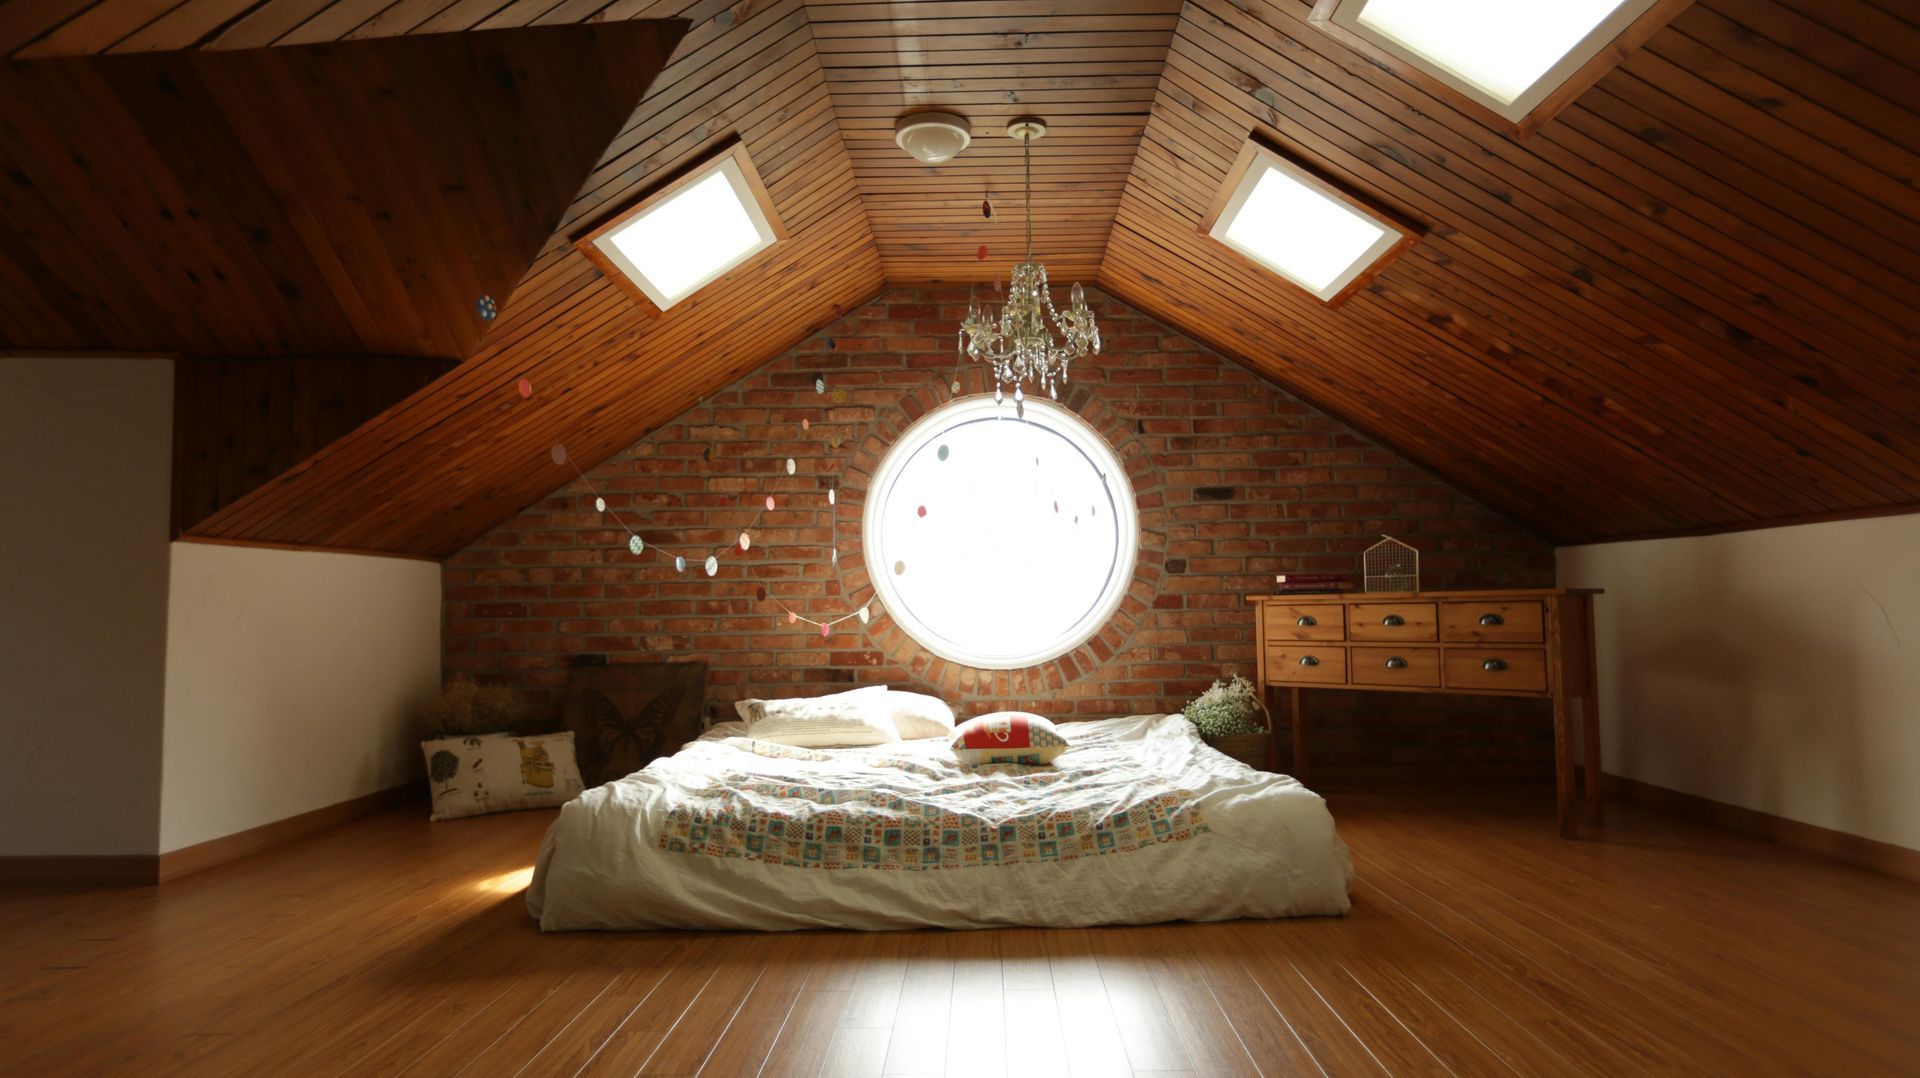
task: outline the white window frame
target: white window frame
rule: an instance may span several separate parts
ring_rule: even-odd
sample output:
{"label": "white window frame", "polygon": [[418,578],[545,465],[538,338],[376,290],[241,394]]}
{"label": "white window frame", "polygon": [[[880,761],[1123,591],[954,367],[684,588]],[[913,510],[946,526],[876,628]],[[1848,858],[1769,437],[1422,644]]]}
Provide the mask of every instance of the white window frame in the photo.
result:
{"label": "white window frame", "polygon": [[[1051,661],[1078,648],[1099,633],[1117,613],[1132,584],[1138,556],[1139,524],[1134,492],[1118,453],[1097,430],[1066,406],[1030,398],[1024,402],[1026,420],[1015,418],[1013,401],[996,404],[990,395],[962,397],[930,411],[906,430],[882,456],[868,487],[862,521],[862,541],[867,571],[885,611],[912,640],[938,657],[975,669],[1020,669]],[[880,521],[888,503],[888,491],[921,452],[934,452],[939,440],[959,424],[996,421],[1001,423],[1038,422],[1079,452],[1105,478],[1112,509],[1108,521],[1116,531],[1116,556],[1099,599],[1063,633],[1044,646],[1021,654],[984,654],[949,639],[914,612],[898,592]],[[1009,581],[982,581],[982,601],[999,601]],[[1018,586],[1017,574],[1010,579],[1011,586]]]}

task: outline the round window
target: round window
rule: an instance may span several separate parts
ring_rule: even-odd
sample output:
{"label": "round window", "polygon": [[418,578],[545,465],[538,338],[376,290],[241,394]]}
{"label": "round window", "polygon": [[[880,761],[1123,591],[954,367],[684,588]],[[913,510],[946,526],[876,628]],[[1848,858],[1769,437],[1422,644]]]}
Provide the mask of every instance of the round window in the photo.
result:
{"label": "round window", "polygon": [[978,668],[1011,670],[1062,656],[1094,635],[1117,610],[1133,574],[1138,534],[1133,492],[1118,458],[1098,432],[1063,406],[1029,399],[1021,420],[1011,406],[976,397],[957,400],[926,415],[892,446],[878,465],[865,505],[863,540],[868,569],[887,612],[919,644],[944,658]]}

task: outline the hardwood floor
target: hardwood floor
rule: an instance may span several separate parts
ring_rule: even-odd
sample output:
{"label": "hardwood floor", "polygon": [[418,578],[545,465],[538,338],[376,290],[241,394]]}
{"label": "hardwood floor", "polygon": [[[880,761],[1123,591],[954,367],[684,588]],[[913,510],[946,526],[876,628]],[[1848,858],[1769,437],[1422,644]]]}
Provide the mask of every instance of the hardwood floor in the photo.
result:
{"label": "hardwood floor", "polygon": [[1596,840],[1556,840],[1549,796],[1522,790],[1348,792],[1331,797],[1358,868],[1353,915],[1337,919],[1107,929],[873,934],[539,934],[524,914],[519,891],[549,813],[527,813],[430,825],[414,811],[385,814],[157,889],[0,891],[0,1074],[420,1074],[1115,1074],[1811,1072],[1848,1075],[1920,1072],[1920,887],[1620,805]]}

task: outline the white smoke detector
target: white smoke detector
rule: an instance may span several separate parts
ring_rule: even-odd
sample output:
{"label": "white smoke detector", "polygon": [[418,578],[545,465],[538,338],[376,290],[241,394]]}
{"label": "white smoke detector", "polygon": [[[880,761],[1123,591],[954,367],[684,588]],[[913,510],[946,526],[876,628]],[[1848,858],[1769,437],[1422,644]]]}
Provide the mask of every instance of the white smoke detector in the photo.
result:
{"label": "white smoke detector", "polygon": [[967,121],[961,116],[945,112],[920,112],[901,117],[896,123],[895,142],[915,159],[928,164],[940,164],[956,156],[970,144],[971,136]]}

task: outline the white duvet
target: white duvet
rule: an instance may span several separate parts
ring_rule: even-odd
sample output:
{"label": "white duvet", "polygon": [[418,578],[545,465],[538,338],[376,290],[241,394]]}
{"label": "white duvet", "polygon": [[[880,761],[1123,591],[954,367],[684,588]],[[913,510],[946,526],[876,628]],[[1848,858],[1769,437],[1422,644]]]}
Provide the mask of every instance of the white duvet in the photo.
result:
{"label": "white duvet", "polygon": [[1076,926],[1346,913],[1351,862],[1323,800],[1291,778],[1256,771],[1206,747],[1185,718],[1174,714],[1059,724],[1072,747],[1050,767],[961,767],[940,738],[850,749],[798,749],[746,738],[741,723],[720,724],[677,753],[567,803],[542,843],[526,902],[543,930],[676,928],[747,929]]}

